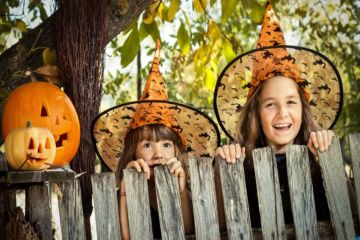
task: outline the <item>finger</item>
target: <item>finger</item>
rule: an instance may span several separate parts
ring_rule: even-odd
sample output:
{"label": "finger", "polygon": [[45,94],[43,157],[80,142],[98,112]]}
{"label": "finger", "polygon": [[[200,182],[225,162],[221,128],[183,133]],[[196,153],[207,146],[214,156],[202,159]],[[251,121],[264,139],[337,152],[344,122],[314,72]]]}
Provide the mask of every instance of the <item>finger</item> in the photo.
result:
{"label": "finger", "polygon": [[239,159],[241,156],[242,152],[240,151],[242,151],[240,145],[241,144],[236,143],[235,146],[235,153],[236,159]]}
{"label": "finger", "polygon": [[134,169],[138,171],[139,172],[141,172],[141,168],[139,164],[135,161],[131,161],[126,165],[126,169]]}
{"label": "finger", "polygon": [[311,132],[310,136],[311,144],[312,142],[311,146],[313,146],[316,150],[318,147],[318,142],[316,137],[316,133],[315,132]]}
{"label": "finger", "polygon": [[234,144],[230,144],[229,147],[229,151],[231,163],[235,163],[236,159],[236,149]]}
{"label": "finger", "polygon": [[329,147],[331,145],[332,141],[332,140],[335,136],[334,132],[330,130],[327,131],[328,135]]}
{"label": "finger", "polygon": [[229,145],[225,145],[222,147],[224,152],[225,158],[223,158],[227,161],[226,162],[230,163],[231,161],[230,153],[229,149]]}
{"label": "finger", "polygon": [[245,147],[242,147],[241,150],[242,157],[245,157]]}
{"label": "finger", "polygon": [[174,173],[175,170],[179,168],[182,168],[181,163],[182,162],[178,161],[174,163],[172,163],[174,164],[170,166],[172,167],[168,166],[170,167],[170,172],[173,173]]}
{"label": "finger", "polygon": [[139,163],[146,175],[147,179],[150,179],[150,169],[147,163],[142,159],[138,159],[137,162]]}
{"label": "finger", "polygon": [[183,169],[181,168],[176,168],[173,173],[174,176],[179,177],[183,177],[184,175],[185,174]]}
{"label": "finger", "polygon": [[222,147],[218,147],[216,150],[216,156],[218,156],[222,158],[223,159],[225,159],[225,154]]}
{"label": "finger", "polygon": [[163,164],[165,164],[169,166],[170,166],[174,163],[178,161],[179,160],[175,157],[173,158],[172,158],[168,160]]}
{"label": "finger", "polygon": [[320,152],[324,152],[325,148],[324,150],[324,141],[322,133],[322,131],[317,131],[316,134],[316,138],[318,143],[318,147],[320,151]]}
{"label": "finger", "polygon": [[327,151],[329,146],[328,132],[327,130],[323,130],[321,135],[322,135],[324,147],[324,151]]}

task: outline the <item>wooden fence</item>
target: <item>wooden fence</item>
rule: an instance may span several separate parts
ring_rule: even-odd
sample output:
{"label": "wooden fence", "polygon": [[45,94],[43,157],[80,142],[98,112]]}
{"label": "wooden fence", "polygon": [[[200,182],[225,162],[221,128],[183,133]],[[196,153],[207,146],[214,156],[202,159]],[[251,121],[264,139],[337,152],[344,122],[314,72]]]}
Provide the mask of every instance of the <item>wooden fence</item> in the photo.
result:
{"label": "wooden fence", "polygon": [[[257,149],[253,151],[260,215],[262,224],[261,229],[251,229],[248,202],[246,193],[244,169],[242,160],[230,166],[221,160],[219,166],[227,227],[227,232],[220,234],[215,193],[213,159],[190,159],[189,171],[191,182],[191,193],[194,213],[195,235],[185,237],[181,213],[180,200],[177,179],[171,175],[166,167],[160,166],[155,169],[155,178],[162,239],[332,239],[355,239],[355,230],[354,223],[359,219],[353,219],[351,213],[343,161],[339,141],[335,139],[328,152],[319,154],[319,158],[331,216],[331,222],[317,222],[314,201],[307,150],[305,146],[292,146],[287,149],[287,169],[294,224],[285,226],[281,201],[275,199],[281,199],[276,160],[270,148]],[[11,234],[19,234],[22,230],[30,236],[34,236],[26,227],[26,221],[30,222],[42,239],[53,239],[49,187],[55,182],[58,187],[57,192],[62,239],[85,239],[85,234],[79,183],[74,172],[54,170],[35,172],[6,172],[4,164],[0,163],[0,240],[13,238]],[[92,175],[93,201],[97,239],[120,239],[120,234],[115,181],[115,176],[111,172]],[[133,239],[152,239],[152,232],[147,181],[145,175],[132,170],[125,170],[124,175],[126,184],[130,233]],[[360,196],[360,134],[351,134],[349,138],[356,195]],[[25,219],[20,218],[16,209],[15,189],[26,189]],[[23,223],[24,227],[14,226],[19,222]],[[356,203],[360,206],[359,196]]]}

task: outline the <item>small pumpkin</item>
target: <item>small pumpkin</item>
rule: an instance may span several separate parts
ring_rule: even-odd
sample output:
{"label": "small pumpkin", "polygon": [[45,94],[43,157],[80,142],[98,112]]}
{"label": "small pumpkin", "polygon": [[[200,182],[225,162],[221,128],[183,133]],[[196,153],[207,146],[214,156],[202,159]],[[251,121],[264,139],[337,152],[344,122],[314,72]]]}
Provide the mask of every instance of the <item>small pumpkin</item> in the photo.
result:
{"label": "small pumpkin", "polygon": [[24,128],[27,120],[31,120],[33,127],[44,127],[49,129],[54,136],[56,143],[56,157],[54,163],[57,166],[63,166],[67,164],[74,158],[80,143],[80,123],[75,108],[67,95],[59,87],[47,82],[31,82],[20,86],[11,93],[4,105],[2,119],[2,132],[4,140],[11,130],[17,128]]}
{"label": "small pumpkin", "polygon": [[41,170],[49,168],[54,161],[56,153],[56,149],[55,140],[52,134],[49,129],[40,127],[31,127],[31,122],[28,120],[26,128],[17,128],[12,130],[7,136],[5,140],[5,153],[8,164],[15,170]]}

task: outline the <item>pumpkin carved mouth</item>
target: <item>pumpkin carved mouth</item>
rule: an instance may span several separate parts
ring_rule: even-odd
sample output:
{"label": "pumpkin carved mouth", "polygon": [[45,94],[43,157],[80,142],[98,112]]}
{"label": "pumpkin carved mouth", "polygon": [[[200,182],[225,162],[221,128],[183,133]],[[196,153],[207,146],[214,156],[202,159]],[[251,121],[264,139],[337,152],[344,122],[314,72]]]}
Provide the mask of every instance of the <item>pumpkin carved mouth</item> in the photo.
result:
{"label": "pumpkin carved mouth", "polygon": [[58,136],[54,136],[56,141],[56,148],[65,146],[68,142],[68,135],[69,134],[66,133],[62,134]]}

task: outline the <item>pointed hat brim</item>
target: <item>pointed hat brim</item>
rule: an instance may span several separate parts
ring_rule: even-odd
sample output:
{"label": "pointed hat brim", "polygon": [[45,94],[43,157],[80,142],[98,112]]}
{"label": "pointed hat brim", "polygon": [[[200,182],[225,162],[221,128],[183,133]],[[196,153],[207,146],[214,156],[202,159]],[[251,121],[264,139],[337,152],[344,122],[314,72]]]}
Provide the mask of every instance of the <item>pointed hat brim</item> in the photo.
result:
{"label": "pointed hat brim", "polygon": [[236,139],[236,125],[241,113],[242,106],[246,103],[249,92],[252,88],[253,78],[253,69],[255,61],[259,61],[258,56],[260,55],[267,59],[273,57],[269,52],[280,48],[286,50],[292,58],[288,60],[293,62],[296,69],[299,74],[299,80],[298,84],[304,87],[309,94],[310,105],[316,121],[323,129],[331,129],[335,124],[341,112],[343,100],[343,88],[340,75],[334,64],[325,56],[318,52],[307,48],[296,46],[285,45],[283,46],[274,46],[255,49],[237,57],[224,68],[217,81],[214,93],[214,108],[217,119],[221,127],[229,138]]}
{"label": "pointed hat brim", "polygon": [[220,136],[219,130],[213,120],[203,113],[192,107],[187,105],[166,101],[156,100],[130,102],[113,107],[99,114],[94,120],[92,124],[92,139],[98,155],[100,159],[110,170],[115,172],[119,163],[121,155],[124,150],[124,138],[126,135],[130,124],[133,119],[133,115],[139,104],[148,105],[156,108],[158,107],[172,109],[174,112],[174,116],[177,120],[177,126],[171,126],[177,128],[186,141],[186,151],[190,156],[197,157],[214,157],[216,149],[219,146]]}

